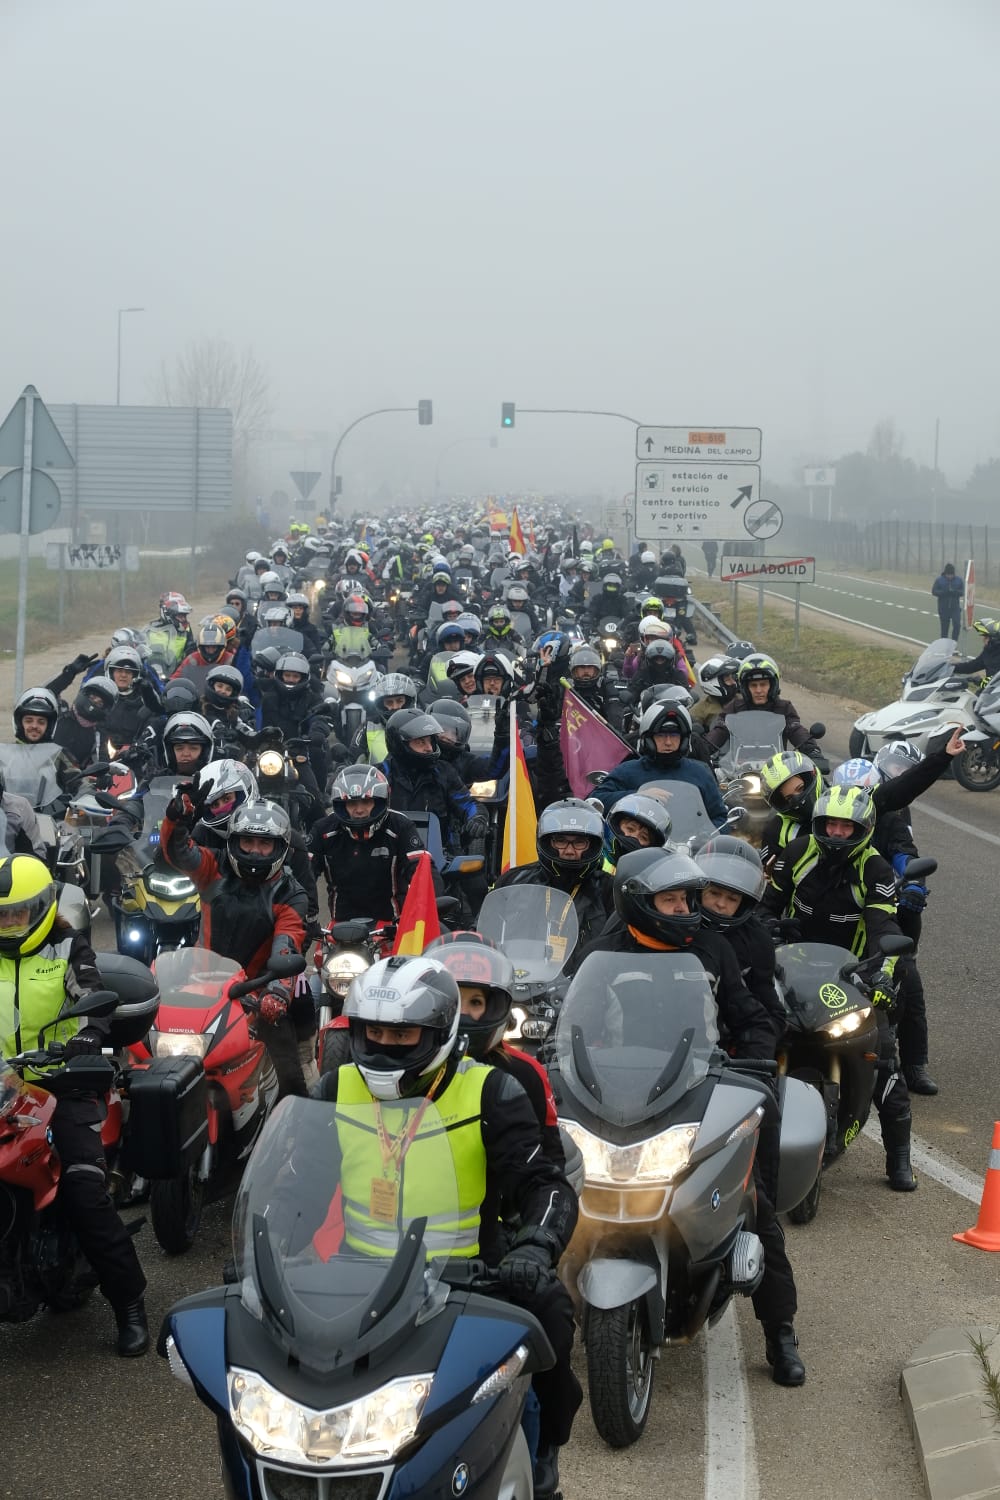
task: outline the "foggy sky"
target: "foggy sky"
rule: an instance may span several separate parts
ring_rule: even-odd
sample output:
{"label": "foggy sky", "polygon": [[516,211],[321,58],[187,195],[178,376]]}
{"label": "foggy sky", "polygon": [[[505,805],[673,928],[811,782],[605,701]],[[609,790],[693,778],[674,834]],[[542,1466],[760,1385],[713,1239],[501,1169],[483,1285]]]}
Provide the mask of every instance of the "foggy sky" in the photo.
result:
{"label": "foggy sky", "polygon": [[[911,458],[931,462],[935,417],[941,417],[941,465],[953,484],[1000,447],[996,367],[1000,20],[994,0],[844,0],[836,7],[810,0],[488,0],[0,0],[5,275],[0,286],[0,404],[5,410],[29,379],[50,402],[114,401],[116,309],[141,303],[124,328],[123,401],[151,401],[159,363],[206,334],[252,346],[274,384],[277,428],[336,431],[367,408],[435,400],[435,427],[419,430],[414,416],[378,419],[347,439],[341,467],[348,480],[462,488],[629,489],[634,461],[631,429],[612,421],[523,415],[493,450],[502,399],[527,406],[611,408],[650,422],[763,426],[765,475],[785,481],[798,465],[864,446],[877,419],[894,417]],[[305,442],[294,466],[327,467],[328,456]]]}

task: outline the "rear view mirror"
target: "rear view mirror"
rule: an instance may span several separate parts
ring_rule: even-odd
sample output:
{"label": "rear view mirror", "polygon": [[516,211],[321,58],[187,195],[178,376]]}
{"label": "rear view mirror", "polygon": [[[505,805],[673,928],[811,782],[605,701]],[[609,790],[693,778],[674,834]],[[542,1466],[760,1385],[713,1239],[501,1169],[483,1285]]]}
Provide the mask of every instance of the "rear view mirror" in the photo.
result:
{"label": "rear view mirror", "polygon": [[277,955],[269,960],[267,967],[270,974],[277,978],[290,978],[303,972],[306,967],[306,960],[301,954],[291,954]]}
{"label": "rear view mirror", "polygon": [[824,737],[826,732],[826,727],[824,723],[820,722],[816,722],[810,726],[809,733],[811,738],[818,741]]}

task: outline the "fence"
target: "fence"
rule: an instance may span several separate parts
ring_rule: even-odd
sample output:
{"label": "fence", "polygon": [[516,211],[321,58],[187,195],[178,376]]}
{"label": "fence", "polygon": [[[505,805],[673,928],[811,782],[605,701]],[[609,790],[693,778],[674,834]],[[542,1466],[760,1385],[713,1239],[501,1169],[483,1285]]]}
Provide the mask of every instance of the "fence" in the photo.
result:
{"label": "fence", "polygon": [[788,516],[781,537],[782,551],[802,551],[842,565],[885,572],[924,575],[930,580],[938,574],[946,561],[953,561],[960,572],[967,558],[974,558],[978,585],[1000,583],[1000,528],[961,522],[933,522],[899,519],[889,519],[866,524],[851,522],[823,522],[805,517]]}

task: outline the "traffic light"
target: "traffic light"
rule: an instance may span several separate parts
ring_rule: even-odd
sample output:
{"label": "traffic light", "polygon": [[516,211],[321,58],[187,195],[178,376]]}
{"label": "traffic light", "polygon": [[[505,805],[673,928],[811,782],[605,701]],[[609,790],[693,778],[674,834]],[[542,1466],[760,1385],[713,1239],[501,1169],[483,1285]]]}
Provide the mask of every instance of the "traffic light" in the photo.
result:
{"label": "traffic light", "polygon": [[419,425],[431,425],[433,421],[432,400],[428,399],[422,399],[418,401],[418,421]]}
{"label": "traffic light", "polygon": [[511,402],[504,402],[502,405],[502,411],[501,424],[503,428],[512,428],[515,424],[515,403]]}

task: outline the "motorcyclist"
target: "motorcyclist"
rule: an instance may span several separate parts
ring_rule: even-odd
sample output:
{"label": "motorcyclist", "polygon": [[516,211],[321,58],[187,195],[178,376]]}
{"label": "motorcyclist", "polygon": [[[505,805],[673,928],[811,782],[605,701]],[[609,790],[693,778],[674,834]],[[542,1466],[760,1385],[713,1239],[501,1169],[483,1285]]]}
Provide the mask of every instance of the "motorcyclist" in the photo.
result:
{"label": "motorcyclist", "polygon": [[718,827],[726,821],[727,812],[716,779],[707,765],[690,758],[688,751],[691,743],[692,723],[688,710],[679,704],[654,703],[641,713],[638,729],[638,758],[625,760],[597,785],[593,794],[607,810],[626,792],[641,790],[645,783],[656,780],[679,780],[691,784],[701,793],[708,815]]}
{"label": "motorcyclist", "polygon": [[486,613],[482,645],[485,652],[491,652],[501,648],[511,655],[524,649],[526,643],[523,638],[513,627],[510,607],[504,603],[498,603],[491,606]]}
{"label": "motorcyclist", "polygon": [[[57,914],[57,890],[50,873],[41,861],[26,854],[0,859],[0,1034],[3,1056],[62,1042],[66,1057],[102,1051],[111,1033],[108,1020],[96,1017],[70,1018],[50,1026],[64,1010],[103,987],[94,952],[86,935],[72,930]],[[150,1345],[143,1297],[146,1283],[131,1236],[125,1229],[107,1192],[107,1170],[100,1130],[107,1113],[104,1097],[78,1092],[59,1095],[51,1122],[51,1137],[62,1163],[57,1201],[98,1279],[100,1288],[114,1310],[118,1332],[117,1351],[123,1358],[143,1355]],[[43,1071],[35,1079],[44,1086]]]}
{"label": "motorcyclist", "polygon": [[574,692],[592,709],[606,720],[617,732],[621,732],[624,716],[624,705],[617,693],[608,690],[604,665],[600,654],[593,648],[583,643],[571,648],[568,655],[568,674]]}
{"label": "motorcyclist", "polygon": [[[54,733],[60,717],[58,703],[54,694],[46,687],[33,687],[25,690],[16,701],[13,711],[14,748],[23,747],[19,760],[26,759],[32,764],[23,767],[27,776],[19,788],[26,796],[33,781],[33,773],[37,773],[40,788],[44,766],[50,764],[61,792],[69,794],[80,784],[80,774],[75,762],[54,740]],[[12,755],[4,758],[9,772],[15,759]],[[36,794],[32,793],[30,800],[35,804]],[[50,747],[46,752],[42,746]]]}
{"label": "motorcyclist", "polygon": [[381,767],[390,784],[390,805],[398,812],[432,812],[438,819],[445,848],[459,848],[464,840],[483,839],[488,831],[488,819],[480,812],[456,770],[441,759],[439,720],[417,708],[406,708],[391,715],[386,726],[387,758]]}
{"label": "motorcyclist", "polygon": [[234,665],[213,666],[205,676],[205,686],[200,701],[201,712],[213,728],[213,736],[218,744],[228,743],[241,748],[246,738],[254,732],[256,727],[253,709],[247,699],[242,696],[243,682],[241,674]]}
{"label": "motorcyclist", "polygon": [[292,628],[299,632],[303,639],[303,649],[306,656],[319,655],[323,650],[323,639],[321,633],[309,618],[310,608],[308,597],[304,593],[290,592],[286,601],[288,607],[292,615]]}
{"label": "motorcyclist", "polygon": [[214,742],[211,726],[203,715],[196,712],[182,711],[172,715],[165,724],[162,735],[163,753],[167,774],[175,774],[181,777],[192,778],[213,758]]}
{"label": "motorcyclist", "polygon": [[[779,852],[772,867],[762,907],[775,918],[793,919],[804,941],[831,943],[848,949],[861,959],[878,956],[881,937],[901,935],[896,918],[896,887],[892,868],[872,847],[877,808],[868,792],[861,787],[833,787],[816,798],[809,836],[795,839]],[[896,1055],[896,1039],[887,1004],[895,962],[891,957],[883,965],[884,980],[877,989],[885,998],[874,1006],[879,1030],[879,1054],[874,1101],[879,1114],[890,1187],[899,1192],[913,1191],[917,1185],[910,1162],[911,1109],[908,1088]]]}
{"label": "motorcyclist", "polygon": [[707,881],[699,897],[704,925],[723,936],[736,955],[743,981],[771,1018],[777,1042],[785,1032],[786,1014],[776,988],[774,944],[768,929],[759,918],[758,909],[766,888],[766,880],[759,852],[745,840],[725,834],[710,835],[696,848],[693,858]]}
{"label": "motorcyclist", "polygon": [[189,675],[194,681],[204,677],[205,671],[212,666],[233,664],[236,652],[228,648],[226,630],[213,617],[201,622],[197,630],[196,648],[185,656],[171,675],[175,678]]}
{"label": "motorcyclist", "polygon": [[446,672],[448,679],[453,685],[459,695],[459,700],[463,703],[477,692],[475,671],[480,659],[479,651],[464,649],[455,653],[447,665]]}
{"label": "motorcyclist", "polygon": [[[199,945],[240,964],[249,979],[262,974],[274,958],[303,953],[308,913],[307,895],[285,866],[291,842],[291,823],[285,810],[271,801],[248,801],[230,815],[224,854],[196,844],[191,831],[200,818],[211,787],[207,783],[199,788],[193,781],[179,785],[167,808],[161,826],[161,844],[166,862],[189,877],[202,894],[202,920]],[[314,1077],[315,1015],[311,996],[296,998],[294,980],[276,979],[269,982],[254,1006],[253,1028],[268,1051],[278,1079],[279,1097],[289,1094],[306,1095],[308,1076]]]}
{"label": "motorcyclist", "polygon": [[118,747],[134,743],[142,729],[162,712],[162,693],[155,687],[151,678],[144,672],[142,658],[135,648],[127,646],[116,646],[109,651],[102,665],[102,673],[107,675],[118,689],[118,699],[103,725],[106,737]]}
{"label": "motorcyclist", "polygon": [[75,766],[81,769],[106,758],[107,738],[104,727],[117,703],[118,689],[109,677],[100,676],[90,679],[82,685],[67,713],[58,718],[53,734],[53,741],[61,746]]}
{"label": "motorcyclist", "polygon": [[359,594],[352,594],[345,597],[341,622],[334,626],[330,638],[330,651],[334,658],[342,660],[355,655],[366,659],[371,655],[373,642],[369,629],[369,606]]}
{"label": "motorcyclist", "polygon": [[715,721],[726,705],[733,701],[738,691],[736,676],[739,664],[736,659],[721,655],[715,655],[702,662],[696,670],[697,685],[702,695],[691,710],[696,729],[705,732]]}
{"label": "motorcyclist", "polygon": [[439,695],[445,684],[449,681],[447,669],[456,653],[464,649],[464,633],[459,623],[446,621],[437,628],[435,639],[435,650],[425,656],[417,670],[425,678],[427,689]]}
{"label": "motorcyclist", "polygon": [[[774,1054],[774,1029],[766,1010],[744,984],[734,952],[721,935],[705,925],[700,902],[706,882],[705,874],[691,858],[672,850],[644,849],[623,856],[613,877],[616,918],[581,956],[606,951],[628,954],[656,951],[689,954],[708,972],[715,997],[723,1043],[742,1057],[772,1059]],[[774,1206],[774,1177],[778,1165],[775,1151],[770,1160],[755,1167],[757,1198],[756,1230],[765,1248],[765,1275],[752,1300],[765,1335],[765,1353],[776,1384],[801,1386],[806,1377],[793,1324],[798,1305],[794,1280]]]}
{"label": "motorcyclist", "polygon": [[193,650],[195,644],[189,625],[190,606],[182,594],[175,591],[168,591],[160,596],[160,617],[146,628],[146,637],[151,659],[162,675],[170,675],[188,653]]}
{"label": "motorcyclist", "polygon": [[[534,1488],[536,1497],[553,1497],[558,1489],[558,1450],[567,1442],[582,1393],[570,1365],[574,1318],[568,1293],[555,1276],[555,1267],[572,1234],[577,1212],[575,1197],[562,1172],[543,1153],[540,1129],[529,1099],[512,1075],[459,1054],[460,997],[457,982],[433,957],[395,957],[379,961],[354,981],[345,1000],[353,1062],[323,1075],[318,1091],[321,1098],[343,1104],[372,1105],[392,1117],[401,1099],[432,1098],[439,1113],[462,1123],[445,1134],[452,1151],[459,1190],[463,1255],[480,1255],[498,1267],[502,1294],[531,1310],[541,1323],[557,1356],[554,1368],[532,1379],[540,1405],[541,1429]],[[345,1201],[361,1202],[352,1229],[356,1240],[377,1227],[381,1200],[368,1190],[373,1171],[388,1183],[381,1196],[394,1202],[399,1195],[397,1167],[371,1151],[367,1138],[356,1133],[357,1166],[348,1155],[341,1165]],[[407,1152],[406,1214],[418,1213],[424,1160],[419,1134]],[[510,1248],[499,1233],[499,1217],[521,1223]],[[353,1175],[359,1183],[357,1194],[349,1191]]]}
{"label": "motorcyclist", "polygon": [[612,909],[612,890],[610,877],[603,871],[604,826],[602,816],[588,803],[572,796],[550,803],[538,816],[536,835],[537,861],[512,867],[501,875],[495,884],[497,889],[525,885],[554,887],[572,898],[579,924],[579,945],[583,947],[600,933]]}
{"label": "motorcyclist", "polygon": [[414,857],[423,849],[417,829],[404,814],[390,810],[390,786],[385,774],[375,766],[358,764],[339,769],[329,792],[329,813],[314,824],[310,836],[310,850],[325,879],[331,923],[364,916],[386,923],[397,922],[416,866]]}
{"label": "motorcyclist", "polygon": [[973,629],[982,639],[982,648],[976,657],[965,660],[949,662],[949,668],[952,675],[969,676],[981,674],[986,678],[994,676],[1000,669],[1000,620],[992,618],[983,618],[974,622]]}
{"label": "motorcyclist", "polygon": [[708,744],[715,750],[722,750],[729,738],[729,720],[736,714],[749,711],[773,714],[783,719],[782,742],[786,747],[802,750],[824,774],[829,772],[829,766],[819,746],[802,723],[793,704],[780,696],[780,674],[777,666],[771,658],[760,652],[741,660],[737,673],[738,695],[725,706],[705,737]]}
{"label": "motorcyclist", "polygon": [[641,848],[667,846],[672,829],[672,820],[665,804],[658,799],[638,792],[625,795],[612,806],[605,819],[604,868],[607,873],[613,874],[619,860],[626,854]]}

